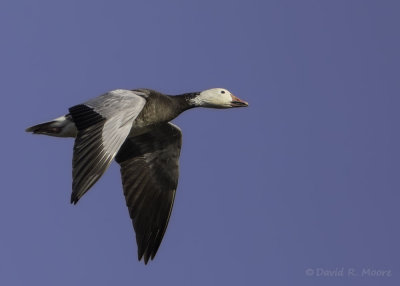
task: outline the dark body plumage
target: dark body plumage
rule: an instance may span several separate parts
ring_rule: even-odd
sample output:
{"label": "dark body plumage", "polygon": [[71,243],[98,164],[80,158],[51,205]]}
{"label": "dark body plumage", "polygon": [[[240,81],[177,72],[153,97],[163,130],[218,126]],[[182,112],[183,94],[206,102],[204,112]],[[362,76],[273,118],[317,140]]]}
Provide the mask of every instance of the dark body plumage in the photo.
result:
{"label": "dark body plumage", "polygon": [[154,123],[154,124],[162,122],[168,122],[177,117],[181,113],[186,110],[195,107],[190,103],[190,99],[192,99],[200,93],[198,92],[172,96],[166,95],[156,91],[147,89],[137,89],[133,91],[145,92],[148,95],[146,99],[146,103],[136,119],[136,123],[139,125],[146,125],[150,122]]}
{"label": "dark body plumage", "polygon": [[120,166],[122,182],[127,206],[135,229],[138,248],[138,260],[144,259],[146,265],[149,259],[153,259],[157,252],[167,227],[173,204],[179,176],[179,159],[182,141],[182,133],[178,127],[169,122],[185,110],[199,106],[221,108],[247,106],[247,103],[240,100],[224,89],[213,89],[194,93],[190,93],[174,96],[165,95],[151,89],[138,89],[134,90],[115,90],[68,109],[70,113],[55,120],[30,127],[25,131],[59,137],[75,137],[73,160],[73,176],[71,202],[76,204],[83,195],[94,185],[107,169],[114,158]]}

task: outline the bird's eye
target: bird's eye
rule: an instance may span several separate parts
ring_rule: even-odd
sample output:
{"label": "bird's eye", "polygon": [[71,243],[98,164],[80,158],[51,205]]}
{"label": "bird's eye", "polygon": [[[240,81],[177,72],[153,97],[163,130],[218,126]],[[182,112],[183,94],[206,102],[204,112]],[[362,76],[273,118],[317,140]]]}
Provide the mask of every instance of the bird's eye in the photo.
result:
{"label": "bird's eye", "polygon": [[226,92],[223,90],[221,90],[221,94],[224,94]]}

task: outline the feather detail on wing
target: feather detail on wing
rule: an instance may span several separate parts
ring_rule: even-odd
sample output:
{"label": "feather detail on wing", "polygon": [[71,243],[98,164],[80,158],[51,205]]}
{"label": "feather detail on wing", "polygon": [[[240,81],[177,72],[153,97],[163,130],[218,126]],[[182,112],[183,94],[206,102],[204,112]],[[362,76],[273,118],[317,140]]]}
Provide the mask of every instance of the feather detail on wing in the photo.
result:
{"label": "feather detail on wing", "polygon": [[105,172],[130,132],[133,123],[147,100],[131,91],[116,90],[89,101],[83,104],[72,107],[69,110],[78,131],[74,146],[73,163],[73,181],[72,188],[71,203],[76,204],[81,197],[90,189]]}
{"label": "feather detail on wing", "polygon": [[116,161],[120,164],[123,187],[126,201],[136,234],[136,238],[138,247],[138,260],[144,259],[145,264],[155,256],[165,233],[172,209],[179,176],[179,158],[182,141],[182,137],[180,129],[171,123],[166,123],[154,128],[150,132],[134,137],[128,138],[122,146],[116,157]]}

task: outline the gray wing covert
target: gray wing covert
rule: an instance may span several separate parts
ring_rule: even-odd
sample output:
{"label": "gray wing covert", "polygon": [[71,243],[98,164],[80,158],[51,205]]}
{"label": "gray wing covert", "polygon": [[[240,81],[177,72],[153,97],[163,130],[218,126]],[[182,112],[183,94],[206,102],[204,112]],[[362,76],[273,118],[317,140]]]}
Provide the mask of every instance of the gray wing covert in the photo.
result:
{"label": "gray wing covert", "polygon": [[180,129],[171,123],[166,123],[145,134],[127,139],[116,156],[116,161],[121,165],[121,174],[125,198],[136,234],[136,239],[138,247],[138,260],[144,257],[144,261],[147,265],[149,258],[153,259],[156,254],[166,230],[172,209],[179,176],[179,158],[182,141],[182,137]]}
{"label": "gray wing covert", "polygon": [[93,186],[106,170],[115,156],[128,135],[134,121],[146,103],[146,99],[139,94],[132,91],[124,90],[115,90],[88,101],[83,104],[74,106],[69,109],[71,115],[78,130],[77,136],[75,140],[73,155],[73,181],[72,188],[71,203],[76,204],[81,197]]}

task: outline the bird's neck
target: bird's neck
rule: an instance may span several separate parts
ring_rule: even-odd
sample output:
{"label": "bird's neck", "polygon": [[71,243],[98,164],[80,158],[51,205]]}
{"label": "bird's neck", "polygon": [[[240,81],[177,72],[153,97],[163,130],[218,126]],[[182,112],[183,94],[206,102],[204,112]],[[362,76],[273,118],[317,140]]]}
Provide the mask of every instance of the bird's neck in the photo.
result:
{"label": "bird's neck", "polygon": [[197,92],[194,92],[192,93],[187,93],[179,95],[173,96],[172,97],[177,107],[179,113],[185,112],[184,111],[198,106],[195,104],[193,99],[201,93]]}

